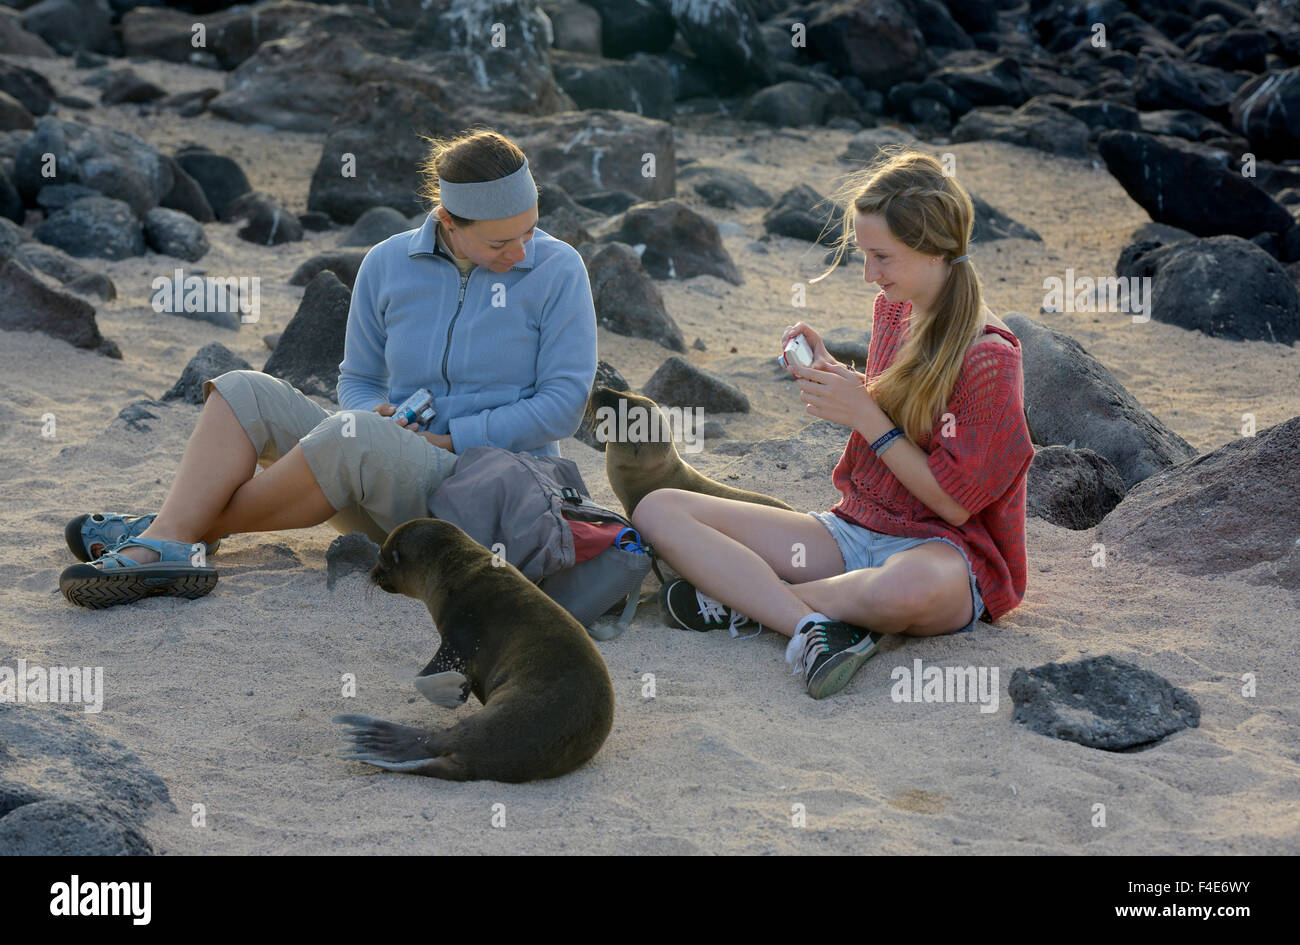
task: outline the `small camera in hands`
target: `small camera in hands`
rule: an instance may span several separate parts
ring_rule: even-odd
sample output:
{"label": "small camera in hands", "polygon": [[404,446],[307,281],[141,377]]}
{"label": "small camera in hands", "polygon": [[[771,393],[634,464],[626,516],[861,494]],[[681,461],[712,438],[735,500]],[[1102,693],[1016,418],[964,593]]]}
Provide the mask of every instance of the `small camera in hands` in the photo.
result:
{"label": "small camera in hands", "polygon": [[812,366],[814,358],[813,353],[803,334],[796,334],[786,345],[782,355],[777,358],[778,362],[788,369],[797,364],[804,367]]}
{"label": "small camera in hands", "polygon": [[421,388],[404,400],[395,410],[393,416],[394,420],[404,420],[409,427],[424,427],[437,415],[433,406],[433,394],[427,389]]}

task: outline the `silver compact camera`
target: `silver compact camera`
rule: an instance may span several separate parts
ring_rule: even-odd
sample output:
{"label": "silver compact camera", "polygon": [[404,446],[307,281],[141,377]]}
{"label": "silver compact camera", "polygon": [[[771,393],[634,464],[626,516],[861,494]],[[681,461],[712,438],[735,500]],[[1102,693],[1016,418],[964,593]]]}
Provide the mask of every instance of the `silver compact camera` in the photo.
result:
{"label": "silver compact camera", "polygon": [[433,395],[428,389],[422,388],[412,394],[396,407],[393,416],[394,420],[405,420],[408,426],[424,427],[437,415],[433,405]]}
{"label": "silver compact camera", "polygon": [[787,343],[781,356],[776,359],[785,367],[789,368],[797,364],[801,366],[808,367],[812,365],[814,358],[813,352],[803,334],[797,334]]}

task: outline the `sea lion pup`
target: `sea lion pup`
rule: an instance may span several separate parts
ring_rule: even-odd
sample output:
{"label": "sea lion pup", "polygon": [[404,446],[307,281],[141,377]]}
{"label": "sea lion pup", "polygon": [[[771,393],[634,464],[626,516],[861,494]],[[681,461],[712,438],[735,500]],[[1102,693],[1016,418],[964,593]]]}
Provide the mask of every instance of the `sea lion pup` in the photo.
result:
{"label": "sea lion pup", "polygon": [[[733,488],[706,477],[682,460],[672,440],[669,422],[653,399],[600,385],[591,395],[588,405],[588,420],[598,437],[605,442],[607,478],[629,517],[643,497],[659,488],[673,488],[791,510],[791,506],[781,500],[759,493]],[[633,418],[638,410],[648,419],[638,427],[646,432],[643,439],[628,422],[630,431],[619,432],[619,417]],[[657,414],[657,427],[648,418],[653,414]],[[625,401],[628,406],[620,408],[620,401]],[[629,437],[626,441],[620,440],[619,435]]]}
{"label": "sea lion pup", "polygon": [[389,770],[454,780],[489,780],[517,782],[556,777],[576,769],[597,753],[612,727],[615,696],[606,665],[582,625],[513,566],[502,560],[494,567],[492,554],[453,524],[432,518],[406,522],[388,535],[370,580],[382,590],[424,600],[441,637],[441,646],[416,681],[417,688],[434,703],[454,708],[464,703],[472,690],[484,709],[443,731],[427,731],[359,715],[338,715],[332,721],[352,727],[346,732],[353,744],[343,755]]}

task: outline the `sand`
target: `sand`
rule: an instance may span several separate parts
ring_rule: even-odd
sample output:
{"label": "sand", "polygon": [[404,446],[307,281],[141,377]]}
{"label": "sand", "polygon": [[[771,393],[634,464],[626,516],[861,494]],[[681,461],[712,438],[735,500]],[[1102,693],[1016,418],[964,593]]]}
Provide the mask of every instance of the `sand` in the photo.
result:
{"label": "sand", "polygon": [[[149,279],[187,263],[157,256],[89,263],[115,280],[119,298],[98,306],[99,327],[125,354],[116,362],[38,333],[3,332],[0,353],[0,515],[8,540],[0,548],[3,662],[105,667],[106,703],[85,724],[132,747],[166,782],[177,810],[156,809],[144,828],[160,854],[373,853],[1295,853],[1300,846],[1300,740],[1296,702],[1296,599],[1285,590],[1219,577],[1203,580],[1155,567],[1093,569],[1089,558],[1095,531],[1075,532],[1030,518],[1027,597],[994,627],[926,640],[894,639],[833,699],[812,701],[783,661],[785,638],[771,632],[746,641],[661,627],[655,605],[644,604],[627,633],[601,645],[618,695],[614,728],[602,751],[585,768],[558,780],[524,785],[458,784],[384,772],[341,759],[334,713],[357,712],[437,728],[477,710],[432,707],[410,685],[437,645],[422,603],[367,590],[361,574],[326,590],[325,551],[337,534],[327,527],[231,537],[214,558],[220,584],[199,602],[163,598],[97,612],[74,607],[57,594],[58,574],[73,561],[61,535],[65,521],[83,511],[147,512],[159,508],[199,409],[182,403],[161,410],[144,433],[113,419],[128,402],[162,395],[201,345],[219,340],[259,369],[268,355],[260,336],[288,324],[304,291],[286,282],[300,261],[337,244],[339,230],[264,249],[237,239],[234,224],[208,224],[213,250],[198,264],[212,272],[261,276],[263,322],[236,333],[149,309]],[[1138,400],[1202,452],[1234,439],[1244,411],[1262,428],[1298,414],[1296,347],[1223,341],[1153,322],[1137,327],[1124,315],[1039,314],[1043,278],[1066,268],[1106,276],[1133,229],[1149,219],[1102,167],[987,141],[933,149],[955,153],[960,180],[1044,238],[1000,241],[972,253],[997,315],[1018,311],[1063,329],[1099,358]],[[710,276],[659,285],[689,344],[698,335],[708,348],[684,357],[741,385],[754,409],[725,421],[734,439],[790,434],[810,421],[794,386],[757,370],[795,316],[820,327],[869,325],[874,290],[851,265],[811,289],[808,309],[792,315],[789,283],[822,271],[822,248],[778,236],[759,254],[762,209],[714,210],[683,185],[678,196],[717,221],[741,226],[723,240],[747,281],[737,288]],[[1191,692],[1202,705],[1202,724],[1142,753],[1112,754],[1037,735],[1012,722],[1006,687],[1014,668],[1107,653],[1141,664]],[[203,142],[238,159],[252,183],[301,213],[322,136],[258,131],[213,118],[140,117],[131,105],[84,113],[169,151],[187,141]],[[738,167],[774,196],[801,181],[827,193],[848,168],[835,159],[851,135],[829,128],[777,133],[712,118],[680,121],[676,155]],[[924,664],[998,667],[1002,699],[992,714],[975,705],[893,702],[891,669]],[[744,461],[707,450],[689,458],[705,474],[739,471],[738,486],[774,493],[804,511],[827,509],[838,497],[828,479],[811,490],[744,474]],[[599,330],[599,353],[638,388],[669,353],[663,347]],[[570,438],[562,443],[597,499],[617,507],[600,453]],[[93,96],[65,60],[31,61],[63,91]],[[176,92],[212,82],[205,70],[159,64]],[[1258,695],[1241,696],[1242,674],[1258,674]],[[45,412],[57,415],[57,438],[40,437]],[[345,673],[358,679],[356,698],[341,697]]]}

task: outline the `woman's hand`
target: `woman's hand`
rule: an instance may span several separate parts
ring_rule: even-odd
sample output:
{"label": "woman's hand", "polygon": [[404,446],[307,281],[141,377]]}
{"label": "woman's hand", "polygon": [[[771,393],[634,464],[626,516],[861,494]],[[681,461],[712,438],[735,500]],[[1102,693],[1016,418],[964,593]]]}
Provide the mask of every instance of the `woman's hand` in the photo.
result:
{"label": "woman's hand", "polygon": [[[416,429],[416,425],[408,424],[403,418],[396,418],[394,422],[405,429],[410,429],[418,435],[423,437],[434,445],[453,453],[455,452],[450,434],[438,434],[420,431]],[[394,415],[396,409],[395,405],[385,403],[377,406],[372,410],[388,418]]]}
{"label": "woman's hand", "polygon": [[[396,405],[386,403],[376,406],[373,410],[382,416],[391,417],[395,414]],[[402,418],[395,418],[395,423],[404,428],[408,427],[408,423]]]}
{"label": "woman's hand", "polygon": [[781,338],[781,346],[782,350],[795,335],[802,334],[812,351],[814,358],[811,367],[822,370],[829,370],[840,363],[828,351],[819,333],[802,321],[792,326],[787,327]]}
{"label": "woman's hand", "polygon": [[837,364],[826,370],[796,365],[792,368],[809,414],[854,429],[860,429],[884,415],[863,383],[863,376]]}

